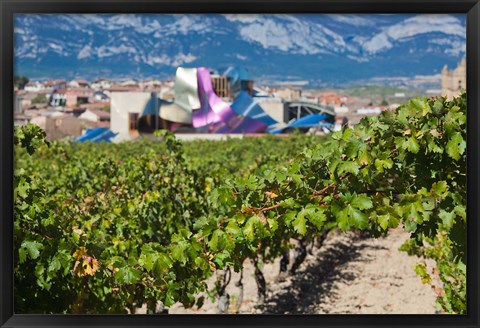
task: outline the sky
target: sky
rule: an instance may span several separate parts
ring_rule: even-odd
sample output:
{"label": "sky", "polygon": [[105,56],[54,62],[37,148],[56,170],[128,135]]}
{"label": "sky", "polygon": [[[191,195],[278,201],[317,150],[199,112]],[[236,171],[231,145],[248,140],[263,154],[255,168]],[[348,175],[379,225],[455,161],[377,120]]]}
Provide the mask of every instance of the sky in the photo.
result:
{"label": "sky", "polygon": [[390,75],[401,76],[429,74],[438,74],[444,64],[454,66],[465,53],[465,15],[315,15],[311,14],[289,15],[166,15],[162,14],[122,15],[25,15],[15,16],[15,48],[16,70],[31,76],[54,75],[93,77],[97,74],[117,76],[164,76],[171,75],[178,66],[205,66],[216,68],[234,65],[247,67],[258,76],[275,77],[280,71],[282,76],[304,79],[332,80],[339,79],[335,75],[351,78],[368,77],[368,71],[386,72]]}

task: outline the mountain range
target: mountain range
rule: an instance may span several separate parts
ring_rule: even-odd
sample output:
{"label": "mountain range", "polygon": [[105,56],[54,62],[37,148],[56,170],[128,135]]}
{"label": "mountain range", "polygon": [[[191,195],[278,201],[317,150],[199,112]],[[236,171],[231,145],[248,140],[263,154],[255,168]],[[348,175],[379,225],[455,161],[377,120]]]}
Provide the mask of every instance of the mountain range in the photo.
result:
{"label": "mountain range", "polygon": [[466,15],[357,15],[297,14],[293,15],[191,14],[186,15],[154,14],[130,14],[118,15],[96,14],[75,15],[59,14],[16,14],[14,25],[14,53],[16,74],[27,76],[31,79],[54,78],[83,78],[91,80],[101,77],[114,78],[154,78],[161,79],[173,77],[177,66],[191,67],[206,66],[221,73],[229,66],[246,67],[255,81],[266,82],[273,81],[315,85],[335,85],[381,77],[408,77],[439,74],[444,64],[453,69],[465,54],[466,46]]}

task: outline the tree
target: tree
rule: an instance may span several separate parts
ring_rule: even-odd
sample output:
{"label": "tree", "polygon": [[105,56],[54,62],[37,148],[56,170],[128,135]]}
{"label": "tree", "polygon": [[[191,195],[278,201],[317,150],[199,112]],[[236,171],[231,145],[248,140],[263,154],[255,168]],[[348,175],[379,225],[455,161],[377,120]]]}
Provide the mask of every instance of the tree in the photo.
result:
{"label": "tree", "polygon": [[18,89],[24,89],[25,86],[29,81],[28,77],[24,76],[19,76],[15,75],[14,78],[14,86],[18,87]]}
{"label": "tree", "polygon": [[44,94],[39,94],[33,99],[32,99],[31,103],[34,104],[47,104],[48,102],[47,96]]}

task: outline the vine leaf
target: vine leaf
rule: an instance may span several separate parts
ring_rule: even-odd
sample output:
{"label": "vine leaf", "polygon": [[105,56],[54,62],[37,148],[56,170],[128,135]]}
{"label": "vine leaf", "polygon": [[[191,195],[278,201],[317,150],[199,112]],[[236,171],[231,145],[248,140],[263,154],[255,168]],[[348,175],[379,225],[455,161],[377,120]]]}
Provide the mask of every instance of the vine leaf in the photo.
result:
{"label": "vine leaf", "polygon": [[455,160],[459,161],[461,154],[462,156],[465,151],[466,147],[466,143],[462,136],[460,132],[455,132],[448,142],[446,146],[446,151],[449,156]]}
{"label": "vine leaf", "polygon": [[439,213],[439,218],[442,219],[442,222],[446,229],[449,230],[453,225],[455,221],[454,220],[456,216],[455,212],[448,212],[442,209]]}
{"label": "vine leaf", "polygon": [[413,136],[408,138],[403,142],[402,148],[414,154],[416,154],[419,152],[420,148],[420,147],[416,139]]}
{"label": "vine leaf", "polygon": [[[36,241],[34,241],[24,240],[21,245],[21,249],[25,249],[28,253],[28,254],[31,259],[35,259],[39,257],[40,253],[40,251],[43,247],[43,245]],[[23,254],[19,256],[25,260],[25,257]]]}
{"label": "vine leaf", "polygon": [[125,284],[133,284],[139,281],[141,273],[141,271],[130,267],[122,267],[124,268],[120,268],[115,274],[114,277],[117,282]]}

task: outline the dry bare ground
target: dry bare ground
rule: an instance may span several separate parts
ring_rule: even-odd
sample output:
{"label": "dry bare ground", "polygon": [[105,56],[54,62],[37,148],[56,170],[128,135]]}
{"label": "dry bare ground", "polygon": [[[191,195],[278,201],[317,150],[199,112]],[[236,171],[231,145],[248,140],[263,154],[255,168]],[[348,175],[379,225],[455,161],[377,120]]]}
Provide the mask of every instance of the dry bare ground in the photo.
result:
{"label": "dry bare ground", "polygon": [[[257,288],[254,277],[254,266],[250,263],[246,263],[243,275],[243,298],[238,313],[239,289],[234,283],[239,280],[239,274],[233,272],[231,282],[227,288],[230,298],[229,313],[262,314],[323,314],[327,313],[344,314],[434,314],[436,294],[429,285],[423,285],[420,278],[414,273],[414,265],[421,260],[398,250],[401,245],[410,236],[400,228],[391,231],[387,237],[377,239],[353,233],[330,233],[321,248],[314,247],[294,276],[289,276],[281,282],[278,278],[279,268],[279,260],[269,264],[265,264],[262,269],[267,283],[267,297],[261,305],[258,301]],[[217,305],[207,299],[202,308],[184,309],[181,304],[176,304],[169,309],[169,314],[208,314],[217,313]],[[215,278],[209,280],[209,286],[213,286]],[[435,263],[427,262],[431,269]]]}

